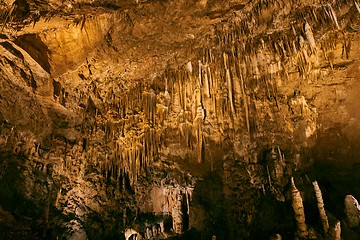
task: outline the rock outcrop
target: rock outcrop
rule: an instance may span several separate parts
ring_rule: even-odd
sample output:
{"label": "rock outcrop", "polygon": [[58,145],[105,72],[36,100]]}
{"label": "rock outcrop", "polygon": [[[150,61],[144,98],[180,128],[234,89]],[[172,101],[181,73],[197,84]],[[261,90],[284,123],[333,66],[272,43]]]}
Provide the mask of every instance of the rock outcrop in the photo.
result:
{"label": "rock outcrop", "polygon": [[351,195],[347,195],[345,198],[345,213],[347,218],[348,224],[349,222],[350,227],[358,227],[360,222],[360,206],[357,200]]}

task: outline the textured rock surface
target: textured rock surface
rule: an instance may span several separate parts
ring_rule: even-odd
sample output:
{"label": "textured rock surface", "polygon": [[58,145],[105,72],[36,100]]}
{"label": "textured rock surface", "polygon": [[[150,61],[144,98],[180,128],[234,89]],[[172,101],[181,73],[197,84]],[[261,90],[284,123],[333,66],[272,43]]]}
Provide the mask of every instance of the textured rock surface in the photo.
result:
{"label": "textured rock surface", "polygon": [[358,227],[360,222],[360,206],[358,202],[353,196],[349,195],[348,194],[345,198],[345,213],[347,217],[348,222],[351,228],[352,227]]}
{"label": "textured rock surface", "polygon": [[[360,189],[352,184],[359,176],[360,118],[357,101],[360,90],[359,79],[360,10],[357,1],[221,1],[156,1],[56,1],[18,0],[0,2],[0,17],[3,25],[0,37],[0,165],[1,219],[10,219],[3,237],[22,239],[19,229],[36,239],[71,238],[108,239],[123,238],[128,228],[146,238],[169,238],[175,235],[188,239],[265,239],[277,234],[287,240],[294,236],[296,222],[291,206],[291,176],[295,179],[303,199],[305,215],[312,234],[321,238],[321,222],[318,214],[316,198],[311,182],[317,180],[323,192],[325,208],[335,220],[343,217],[343,199],[348,193],[359,197]],[[356,239],[358,231],[345,226],[341,231],[347,239]],[[330,227],[337,222],[329,217]]]}

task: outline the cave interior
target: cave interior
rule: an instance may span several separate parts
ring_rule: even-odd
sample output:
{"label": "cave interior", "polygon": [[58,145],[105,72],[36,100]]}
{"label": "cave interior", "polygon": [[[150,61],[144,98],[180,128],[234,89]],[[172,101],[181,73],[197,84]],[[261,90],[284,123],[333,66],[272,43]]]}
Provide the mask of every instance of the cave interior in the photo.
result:
{"label": "cave interior", "polygon": [[33,240],[43,239],[58,240],[114,239],[133,240],[147,239],[224,240],[294,239],[355,240],[360,238],[360,134],[360,2],[356,0],[59,0],[2,0],[0,7],[0,239]]}

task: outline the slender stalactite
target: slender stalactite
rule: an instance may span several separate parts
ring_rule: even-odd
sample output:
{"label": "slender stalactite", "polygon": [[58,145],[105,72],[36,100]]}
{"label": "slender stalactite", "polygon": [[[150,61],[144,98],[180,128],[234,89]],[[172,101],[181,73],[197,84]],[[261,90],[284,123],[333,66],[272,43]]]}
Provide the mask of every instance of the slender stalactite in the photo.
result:
{"label": "slender stalactite", "polygon": [[305,25],[304,30],[305,28],[305,34],[307,39],[310,46],[311,51],[314,53],[316,52],[316,45],[312,30],[311,26],[306,21]]}
{"label": "slender stalactite", "polygon": [[212,97],[211,96],[210,89],[210,83],[208,75],[208,65],[206,64],[207,65],[203,65],[204,69],[204,75],[205,89],[205,93],[208,98]]}
{"label": "slender stalactite", "polygon": [[245,119],[248,133],[250,136],[250,126],[249,113],[249,109],[248,98],[245,92],[244,79],[242,73],[240,73],[241,92],[243,100],[243,103],[245,111]]}
{"label": "slender stalactite", "polygon": [[202,70],[203,68],[202,63],[199,59],[198,63],[199,69],[199,87],[201,87],[203,83],[202,78]]}
{"label": "slender stalactite", "polygon": [[204,119],[205,115],[204,110],[202,104],[201,93],[200,89],[196,89],[194,93],[193,107],[195,111],[195,117],[193,121],[193,130],[195,131],[196,141],[196,148],[197,162],[200,163],[202,162],[203,150],[203,134],[202,123]]}
{"label": "slender stalactite", "polygon": [[233,115],[234,117],[235,115],[235,109],[233,101],[233,91],[232,84],[231,75],[229,67],[229,60],[228,56],[224,51],[223,56],[225,69],[226,73],[226,77],[228,90],[228,98],[230,106],[231,111]]}

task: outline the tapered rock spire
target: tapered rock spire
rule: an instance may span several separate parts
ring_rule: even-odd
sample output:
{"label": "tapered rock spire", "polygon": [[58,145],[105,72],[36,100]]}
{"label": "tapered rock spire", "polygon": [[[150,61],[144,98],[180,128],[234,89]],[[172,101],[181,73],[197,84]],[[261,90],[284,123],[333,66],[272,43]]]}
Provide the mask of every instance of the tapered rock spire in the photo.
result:
{"label": "tapered rock spire", "polygon": [[297,232],[300,238],[307,238],[308,234],[308,231],[307,226],[305,220],[305,216],[303,203],[301,195],[299,191],[296,187],[294,182],[294,178],[292,176],[291,180],[292,188],[292,206],[294,210],[295,216],[295,218],[297,222]]}
{"label": "tapered rock spire", "polygon": [[314,180],[313,184],[316,196],[317,202],[318,207],[321,221],[323,226],[323,229],[325,234],[327,233],[329,229],[329,225],[327,216],[325,211],[324,204],[321,191],[316,180],[315,182]]}

